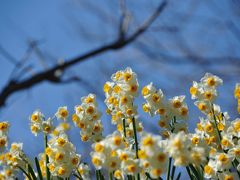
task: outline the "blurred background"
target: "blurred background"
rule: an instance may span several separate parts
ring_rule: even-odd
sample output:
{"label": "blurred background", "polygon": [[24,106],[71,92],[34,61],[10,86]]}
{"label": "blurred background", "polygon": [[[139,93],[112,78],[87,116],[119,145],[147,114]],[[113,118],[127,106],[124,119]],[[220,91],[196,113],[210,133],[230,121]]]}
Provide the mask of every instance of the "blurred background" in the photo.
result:
{"label": "blurred background", "polygon": [[[47,0],[35,1],[25,0],[17,1],[9,0],[0,2],[0,68],[1,72],[0,81],[0,120],[11,122],[10,135],[10,142],[24,142],[24,151],[32,158],[43,151],[43,135],[36,137],[32,135],[29,126],[29,116],[35,109],[39,109],[48,117],[53,116],[59,106],[67,105],[71,115],[74,111],[74,106],[81,103],[80,98],[90,93],[96,93],[100,111],[104,112],[106,108],[103,102],[105,97],[102,88],[105,82],[109,80],[112,74],[118,70],[130,67],[137,73],[140,87],[152,82],[159,88],[161,88],[167,97],[185,94],[190,111],[189,128],[192,133],[201,114],[193,104],[189,94],[189,88],[194,80],[199,81],[206,71],[220,76],[224,80],[224,85],[218,89],[220,96],[216,102],[221,105],[223,111],[228,111],[232,120],[237,117],[236,101],[233,97],[233,92],[236,82],[240,82],[240,0],[234,0],[187,0],[183,1],[171,0],[165,2],[158,0],[98,0]],[[91,148],[90,144],[81,142],[78,128],[73,127],[69,132],[71,141],[76,145],[77,151],[83,155],[83,160],[87,162],[87,156]],[[139,106],[139,113],[146,131],[158,132],[157,119],[148,117],[141,109],[143,100],[140,95],[136,102]],[[114,131],[114,127],[111,123],[110,117],[104,114],[101,119],[104,125],[104,134],[106,135]],[[67,63],[75,60],[74,64],[70,65]]]}

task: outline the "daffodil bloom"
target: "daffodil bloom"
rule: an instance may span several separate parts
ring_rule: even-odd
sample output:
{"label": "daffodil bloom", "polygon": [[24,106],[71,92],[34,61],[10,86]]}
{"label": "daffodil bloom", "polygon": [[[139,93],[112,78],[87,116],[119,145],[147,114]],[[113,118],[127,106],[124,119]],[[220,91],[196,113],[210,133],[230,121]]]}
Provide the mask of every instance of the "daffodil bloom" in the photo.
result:
{"label": "daffodil bloom", "polygon": [[58,119],[62,119],[62,120],[66,121],[66,120],[68,116],[68,111],[66,106],[62,106],[64,107],[59,107],[55,115]]}

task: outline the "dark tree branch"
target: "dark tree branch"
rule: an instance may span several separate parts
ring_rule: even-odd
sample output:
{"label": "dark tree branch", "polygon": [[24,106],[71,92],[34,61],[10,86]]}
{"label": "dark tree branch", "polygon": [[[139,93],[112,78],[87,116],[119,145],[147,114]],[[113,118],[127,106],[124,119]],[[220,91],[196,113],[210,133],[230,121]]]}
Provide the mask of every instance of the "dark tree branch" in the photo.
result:
{"label": "dark tree branch", "polygon": [[122,48],[133,42],[135,40],[143,33],[144,33],[153,22],[161,13],[164,9],[166,7],[167,3],[166,1],[163,1],[151,16],[138,28],[129,36],[128,37],[124,35],[123,38],[119,38],[119,37],[114,41],[113,42],[90,51],[78,57],[72,59],[62,64],[59,64],[49,69],[42,72],[40,72],[29,78],[25,79],[21,81],[14,80],[10,80],[8,84],[4,87],[0,93],[0,107],[4,106],[8,97],[14,93],[18,91],[30,88],[44,81],[49,81],[55,83],[61,83],[61,76],[56,75],[58,71],[62,72],[68,68],[89,58],[111,50],[117,50]]}

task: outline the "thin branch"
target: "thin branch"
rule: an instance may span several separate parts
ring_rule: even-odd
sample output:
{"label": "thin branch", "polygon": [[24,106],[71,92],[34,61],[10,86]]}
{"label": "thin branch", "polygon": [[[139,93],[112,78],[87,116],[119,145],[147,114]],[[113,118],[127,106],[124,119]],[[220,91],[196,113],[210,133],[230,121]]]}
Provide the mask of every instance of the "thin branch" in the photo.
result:
{"label": "thin branch", "polygon": [[128,30],[128,27],[130,19],[130,14],[127,9],[125,0],[120,0],[120,6],[121,14],[122,14],[120,19],[119,30],[119,39],[124,39],[126,34]]}
{"label": "thin branch", "polygon": [[0,54],[6,58],[9,62],[15,65],[18,63],[16,59],[6,50],[0,45]]}
{"label": "thin branch", "polygon": [[18,91],[30,88],[44,81],[49,81],[55,83],[61,83],[61,77],[57,76],[56,77],[56,72],[59,71],[63,71],[70,67],[87,59],[106,52],[112,50],[117,50],[122,48],[126,46],[131,43],[148,29],[148,28],[153,22],[161,13],[165,8],[168,2],[164,1],[158,6],[158,7],[155,11],[140,27],[136,29],[134,33],[126,38],[120,39],[119,38],[111,43],[102,46],[96,49],[90,51],[78,57],[72,59],[62,64],[59,64],[49,69],[42,72],[40,72],[31,77],[21,81],[11,80],[9,82],[2,90],[0,93],[0,107],[4,106],[8,97],[14,93]]}

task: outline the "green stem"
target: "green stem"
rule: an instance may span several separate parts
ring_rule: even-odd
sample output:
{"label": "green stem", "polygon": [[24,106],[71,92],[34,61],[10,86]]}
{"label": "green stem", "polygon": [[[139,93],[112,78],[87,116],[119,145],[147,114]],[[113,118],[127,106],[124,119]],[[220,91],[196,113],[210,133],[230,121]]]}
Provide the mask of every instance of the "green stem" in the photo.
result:
{"label": "green stem", "polygon": [[109,174],[109,180],[113,180],[113,173],[111,171]]}
{"label": "green stem", "polygon": [[[137,160],[139,158],[138,155],[138,146],[137,133],[135,120],[134,116],[132,120],[133,126],[134,134],[135,144],[136,156]],[[137,176],[137,180],[140,180],[140,175],[138,172]]]}
{"label": "green stem", "polygon": [[170,176],[171,166],[172,158],[170,156],[168,163],[168,167],[167,176],[167,180],[170,180]]}
{"label": "green stem", "polygon": [[173,165],[173,167],[171,173],[171,179],[173,180],[174,178],[176,168],[177,167]]}
{"label": "green stem", "polygon": [[124,136],[126,139],[126,121],[127,120],[123,119],[123,124]]}
{"label": "green stem", "polygon": [[38,176],[40,180],[43,180],[43,178],[41,170],[38,159],[39,158],[35,157],[35,162],[38,173]]}
{"label": "green stem", "polygon": [[217,131],[219,139],[219,145],[221,145],[221,140],[222,140],[220,132],[217,125],[217,122],[214,110],[214,106],[212,103],[212,110],[214,121],[215,127]]}
{"label": "green stem", "polygon": [[17,166],[27,177],[29,180],[32,180],[32,178],[22,167],[18,166]]}
{"label": "green stem", "polygon": [[[46,168],[46,179],[49,180],[50,180],[50,173],[49,169],[47,165],[49,163],[49,159],[47,154],[45,154],[45,158]],[[44,143],[45,151],[48,146],[47,142],[48,143],[47,133],[46,135],[44,132]]]}
{"label": "green stem", "polygon": [[188,166],[186,166],[186,169],[189,176],[191,180],[194,180],[194,177],[192,175],[190,170]]}
{"label": "green stem", "polygon": [[96,172],[96,179],[99,180],[100,180],[99,175],[99,173],[97,169]]}
{"label": "green stem", "polygon": [[80,176],[74,173],[73,176],[75,176],[77,179],[82,180],[84,179]]}
{"label": "green stem", "polygon": [[200,174],[195,167],[191,164],[189,164],[189,166],[191,170],[197,179],[202,179]]}
{"label": "green stem", "polygon": [[[236,159],[234,159],[234,161],[232,163],[233,166],[236,170],[239,178],[240,180],[240,173],[237,168],[237,165],[238,163]],[[235,163],[236,163],[236,164],[235,165]]]}
{"label": "green stem", "polygon": [[176,179],[177,180],[179,180],[181,176],[181,172],[180,171]]}
{"label": "green stem", "polygon": [[135,118],[132,119],[134,133],[135,145],[136,157],[138,160],[138,146],[137,133],[136,129]]}

